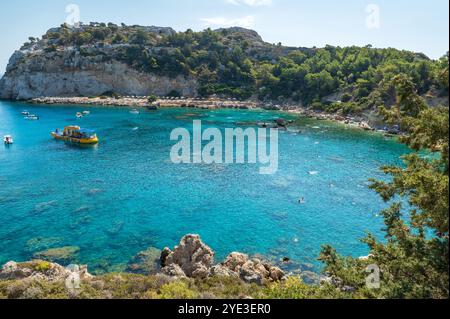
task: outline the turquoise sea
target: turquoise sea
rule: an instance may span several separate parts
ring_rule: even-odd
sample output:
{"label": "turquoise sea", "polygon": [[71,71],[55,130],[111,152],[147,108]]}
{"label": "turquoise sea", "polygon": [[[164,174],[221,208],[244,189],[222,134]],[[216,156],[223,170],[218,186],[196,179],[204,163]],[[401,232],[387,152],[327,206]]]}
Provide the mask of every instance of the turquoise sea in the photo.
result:
{"label": "turquoise sea", "polygon": [[[87,264],[92,272],[119,270],[137,253],[149,247],[175,246],[182,236],[189,233],[198,233],[206,243],[216,251],[216,260],[220,261],[230,252],[237,251],[277,258],[288,257],[306,269],[318,270],[320,266],[316,261],[322,244],[332,244],[343,254],[356,256],[367,255],[367,247],[358,240],[368,231],[382,238],[382,218],[377,215],[387,205],[367,186],[370,177],[385,178],[378,168],[386,164],[401,164],[400,156],[409,151],[405,146],[377,134],[362,132],[326,122],[319,122],[305,119],[300,121],[300,132],[279,132],[279,171],[274,175],[259,175],[259,165],[250,164],[230,165],[175,165],[170,160],[169,154],[174,142],[170,141],[170,131],[177,127],[191,128],[193,119],[201,119],[205,126],[221,128],[232,127],[242,122],[254,122],[292,116],[268,111],[168,109],[132,114],[126,108],[89,108],[91,115],[77,121],[75,113],[87,107],[31,105],[15,102],[0,102],[0,135],[13,134],[15,145],[0,147],[0,262],[29,260],[36,251],[65,246],[79,246],[80,250],[75,262]],[[72,124],[96,130],[102,142],[96,147],[80,147],[52,140],[49,131]],[[20,113],[26,109],[40,116],[40,121],[26,121]],[[305,204],[298,204],[299,197],[305,197]]]}

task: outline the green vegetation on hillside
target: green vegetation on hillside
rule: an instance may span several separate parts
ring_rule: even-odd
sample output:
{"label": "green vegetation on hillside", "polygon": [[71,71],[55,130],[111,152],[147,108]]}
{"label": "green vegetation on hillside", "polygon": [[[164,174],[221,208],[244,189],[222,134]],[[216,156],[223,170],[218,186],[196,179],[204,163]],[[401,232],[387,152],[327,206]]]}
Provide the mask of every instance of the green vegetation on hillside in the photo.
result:
{"label": "green vegetation on hillside", "polygon": [[[401,123],[402,128],[409,133],[400,140],[417,152],[404,156],[405,167],[382,167],[383,172],[391,177],[390,183],[373,180],[371,186],[385,201],[390,203],[390,207],[382,212],[385,222],[386,242],[379,241],[369,233],[364,241],[370,248],[369,259],[361,260],[339,256],[331,246],[324,246],[320,259],[326,264],[325,271],[339,280],[341,286],[350,286],[356,289],[355,295],[370,298],[449,298],[449,115],[447,107],[430,108],[418,94],[412,81],[404,75],[398,75],[394,79],[397,95],[397,105],[390,110],[385,109],[381,110],[388,122]],[[369,289],[366,284],[367,274],[366,267],[374,264],[380,271],[380,289]]]}
{"label": "green vegetation on hillside", "polygon": [[[196,77],[199,81],[199,94],[203,96],[217,95],[245,99],[252,97],[264,100],[283,102],[290,101],[330,112],[357,113],[386,104],[390,105],[394,104],[393,79],[397,74],[404,74],[410,77],[420,95],[448,95],[448,76],[445,72],[448,64],[448,55],[437,61],[431,60],[422,54],[392,49],[375,49],[370,46],[356,47],[294,48],[266,43],[254,31],[238,28],[215,30],[176,32],[172,30],[99,23],[92,23],[77,29],[70,28],[64,25],[46,33],[41,41],[47,50],[55,50],[62,46],[76,46],[83,55],[103,55],[105,59],[115,59],[126,63],[139,71],[175,77],[180,75]],[[334,98],[326,98],[332,94]]]}

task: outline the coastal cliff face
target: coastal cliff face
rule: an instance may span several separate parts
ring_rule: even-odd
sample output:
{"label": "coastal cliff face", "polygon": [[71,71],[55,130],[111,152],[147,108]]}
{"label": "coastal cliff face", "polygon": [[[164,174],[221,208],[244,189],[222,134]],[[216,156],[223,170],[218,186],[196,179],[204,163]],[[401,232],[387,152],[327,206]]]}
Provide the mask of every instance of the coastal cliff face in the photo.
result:
{"label": "coastal cliff face", "polygon": [[46,52],[39,48],[16,51],[10,60],[5,76],[0,82],[0,98],[24,100],[37,97],[68,96],[98,96],[108,92],[113,92],[123,95],[137,95],[141,96],[154,95],[166,95],[172,91],[176,91],[185,96],[196,96],[198,83],[194,78],[181,75],[175,77],[171,77],[139,72],[126,64],[99,53],[93,56],[83,56],[77,48],[69,47],[53,52]]}
{"label": "coastal cliff face", "polygon": [[39,39],[31,38],[11,58],[4,77],[0,81],[0,98],[25,100],[42,97],[85,97],[129,95],[145,96],[194,97],[255,101],[295,109],[305,107],[329,113],[363,115],[377,110],[381,106],[392,106],[396,100],[395,79],[401,75],[413,83],[414,89],[432,105],[448,105],[448,55],[438,60],[432,60],[422,54],[403,50],[356,47],[295,48],[265,42],[257,32],[241,28],[177,32],[170,28],[117,25],[110,23],[89,23],[75,28],[67,25],[51,29]]}
{"label": "coastal cliff face", "polygon": [[[11,57],[4,76],[0,81],[0,98],[9,99],[26,100],[39,97],[100,96],[105,94],[146,96],[151,95],[163,96],[170,95],[190,97],[198,96],[201,74],[188,69],[186,59],[180,51],[180,46],[171,42],[177,36],[177,32],[170,28],[159,27],[131,26],[97,23],[90,23],[89,25],[81,24],[77,29],[64,25],[49,30],[41,39],[32,38],[17,51]],[[240,28],[219,29],[213,34],[224,33],[239,36],[233,43],[245,40],[252,43],[251,48],[258,48],[259,54],[271,56],[279,54],[272,51],[256,32]],[[197,61],[201,64],[208,68],[207,61]],[[202,49],[201,55],[211,54]],[[218,68],[225,68],[225,65],[216,64]],[[202,56],[198,60],[205,60]]]}

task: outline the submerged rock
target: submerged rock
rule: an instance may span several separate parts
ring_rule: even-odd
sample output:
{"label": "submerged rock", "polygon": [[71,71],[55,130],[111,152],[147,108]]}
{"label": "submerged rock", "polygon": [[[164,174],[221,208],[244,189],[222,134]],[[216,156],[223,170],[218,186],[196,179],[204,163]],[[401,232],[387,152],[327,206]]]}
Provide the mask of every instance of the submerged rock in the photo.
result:
{"label": "submerged rock", "polygon": [[161,267],[160,255],[161,257],[161,251],[156,248],[152,247],[144,251],[140,252],[128,263],[126,271],[134,273],[148,275],[152,275],[157,274]]}
{"label": "submerged rock", "polygon": [[67,264],[75,260],[80,248],[75,246],[67,246],[65,247],[48,249],[44,251],[38,252],[32,256],[36,259],[41,259],[46,261],[62,263]]}
{"label": "submerged rock", "polygon": [[52,201],[40,203],[36,205],[35,204],[34,211],[36,213],[42,213],[47,211],[53,208],[57,203],[57,201],[56,200],[52,200]]}
{"label": "submerged rock", "polygon": [[104,191],[101,189],[93,188],[95,189],[90,189],[87,193],[88,196],[95,196],[95,195],[103,193]]}
{"label": "submerged rock", "polygon": [[40,251],[50,248],[51,246],[55,246],[61,244],[63,240],[63,238],[55,237],[37,237],[31,239],[27,241],[26,246],[27,251],[31,252]]}
{"label": "submerged rock", "polygon": [[83,213],[90,211],[91,208],[88,206],[82,206],[78,208],[73,211],[74,214],[78,214]]}

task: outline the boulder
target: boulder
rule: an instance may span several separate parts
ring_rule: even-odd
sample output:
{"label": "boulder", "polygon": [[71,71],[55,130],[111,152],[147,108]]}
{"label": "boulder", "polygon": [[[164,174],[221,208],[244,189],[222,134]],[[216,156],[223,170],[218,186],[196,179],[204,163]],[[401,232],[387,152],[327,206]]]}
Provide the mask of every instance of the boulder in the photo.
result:
{"label": "boulder", "polygon": [[173,251],[168,248],[164,249],[161,255],[161,263],[164,267],[163,270],[164,274],[168,270],[164,270],[164,268],[174,265],[178,265],[186,276],[192,278],[203,278],[207,276],[209,272],[209,269],[213,263],[214,257],[214,253],[211,248],[204,244],[201,240],[199,235],[187,235],[181,239],[180,245],[175,247]]}
{"label": "boulder", "polygon": [[271,267],[269,273],[270,273],[269,276],[272,281],[281,281],[285,276],[285,274],[280,268],[276,267]]}
{"label": "boulder", "polygon": [[239,270],[239,275],[241,279],[245,282],[250,283],[257,283],[255,284],[261,285],[264,283],[264,279],[268,277],[268,273],[265,267],[260,267],[263,266],[259,264],[257,265],[252,261],[247,261]]}
{"label": "boulder", "polygon": [[230,277],[239,278],[239,277],[237,273],[222,265],[216,265],[212,267],[211,267],[209,272],[209,276],[214,277]]}
{"label": "boulder", "polygon": [[165,275],[172,277],[181,278],[185,278],[186,276],[186,275],[183,270],[179,265],[175,264],[171,264],[163,268],[162,269],[162,273]]}
{"label": "boulder", "polygon": [[[240,253],[234,252],[229,255],[221,266],[222,267],[233,273],[238,277],[245,282],[250,283],[255,283],[260,285],[267,281],[279,281],[284,279],[285,274],[280,268],[272,266],[271,264],[263,262],[259,259],[250,259],[248,255]],[[226,273],[222,268],[220,273]]]}
{"label": "boulder", "polygon": [[167,257],[173,252],[168,248],[167,247],[163,249],[160,256],[160,261],[161,267],[166,267],[166,261]]}
{"label": "boulder", "polygon": [[238,252],[234,252],[227,256],[223,263],[213,266],[214,251],[203,243],[198,235],[186,235],[181,241],[179,245],[172,250],[166,247],[162,252],[160,259],[163,274],[174,277],[204,278],[209,277],[229,277],[238,278],[245,282],[261,285],[267,282],[281,281],[285,278],[285,274],[281,269],[261,260],[257,258],[251,259],[248,255]]}
{"label": "boulder", "polygon": [[55,263],[39,260],[34,260],[34,261],[22,263],[16,263],[12,261],[5,264],[0,271],[0,279],[3,280],[41,279],[53,282],[67,279],[70,275],[77,274],[81,280],[88,280],[94,277],[88,273],[87,266],[83,266],[73,265],[67,268]]}
{"label": "boulder", "polygon": [[18,266],[16,262],[12,261],[9,262],[2,266],[2,272],[9,272],[16,271],[18,268]]}
{"label": "boulder", "polygon": [[279,119],[275,120],[275,121],[277,125],[277,126],[282,127],[286,127],[287,125],[287,124],[286,120],[282,119]]}
{"label": "boulder", "polygon": [[223,266],[233,271],[237,271],[249,260],[249,256],[248,255],[236,252],[233,252],[226,258],[223,264]]}

